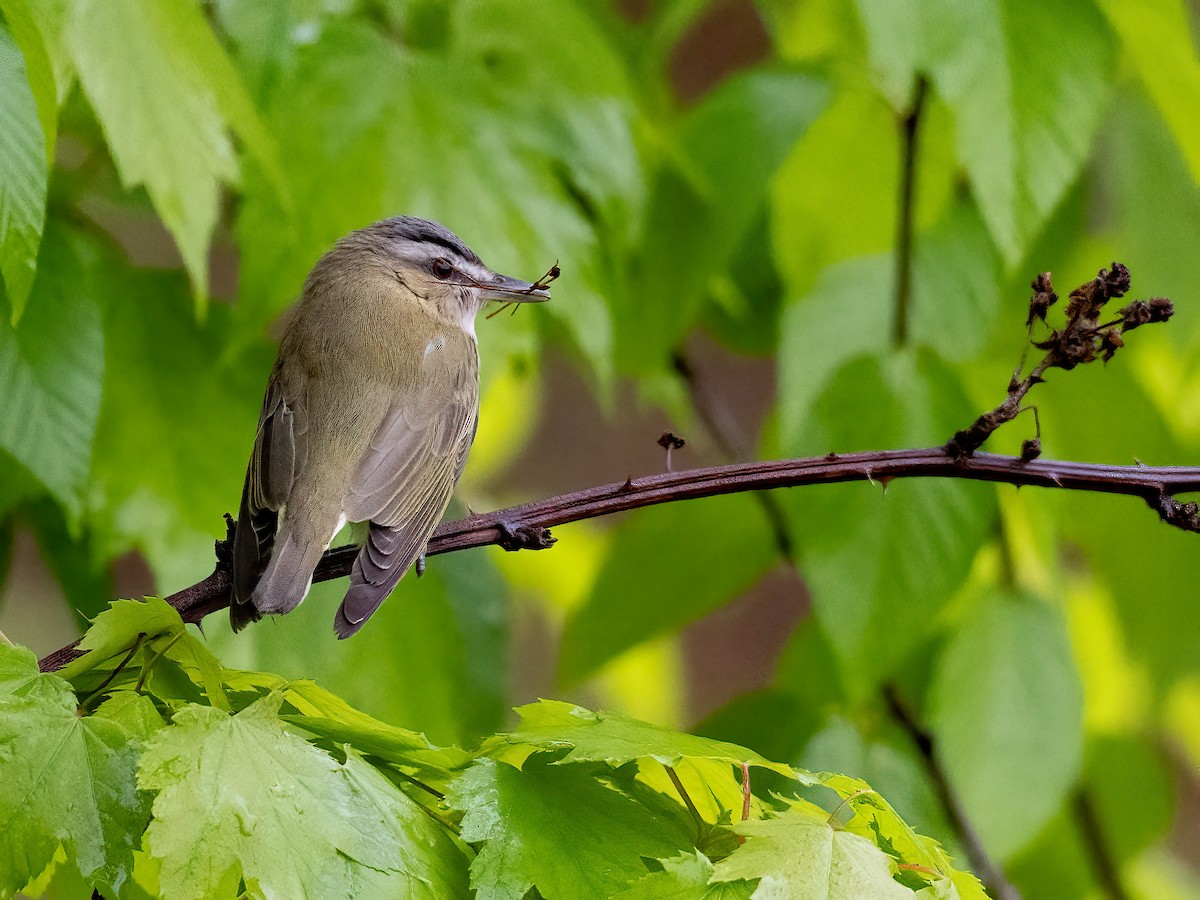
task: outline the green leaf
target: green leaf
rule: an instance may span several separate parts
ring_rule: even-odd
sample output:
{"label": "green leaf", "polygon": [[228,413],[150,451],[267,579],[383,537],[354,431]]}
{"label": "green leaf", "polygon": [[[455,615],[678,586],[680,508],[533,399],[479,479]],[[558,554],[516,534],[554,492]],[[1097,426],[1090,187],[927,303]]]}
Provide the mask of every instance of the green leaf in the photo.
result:
{"label": "green leaf", "polygon": [[362,891],[375,895],[456,896],[462,877],[453,843],[405,797],[352,754],[344,766],[284,729],[276,714],[280,697],[263,699],[232,717],[209,707],[190,705],[177,712],[172,725],[156,733],[146,748],[139,770],[139,784],[158,791],[145,844],[161,865],[160,884],[165,898],[233,897],[242,878],[254,896],[350,896]]}
{"label": "green leaf", "polygon": [[582,766],[553,766],[531,759],[522,770],[484,759],[458,779],[447,798],[453,807],[463,811],[461,836],[466,842],[483,844],[471,867],[471,885],[481,898],[521,898],[533,886],[545,897],[608,898],[645,874],[642,857],[665,858],[691,848],[691,838],[676,819],[658,816],[622,793],[599,782]]}
{"label": "green leaf", "polygon": [[[1115,105],[1121,126],[1105,131],[1105,163],[1098,168],[1096,190],[1111,198],[1113,233],[1108,245],[1120,249],[1120,260],[1130,268],[1138,294],[1151,287],[1153,294],[1181,299],[1189,294],[1194,273],[1187,261],[1188,235],[1200,229],[1200,185],[1190,169],[1181,141],[1177,141],[1142,91],[1128,88],[1119,92]],[[1178,316],[1164,336],[1188,355],[1200,334],[1200,323]],[[1139,457],[1147,452],[1139,447]]]}
{"label": "green leaf", "polygon": [[[948,206],[943,216],[927,231],[918,236],[913,264],[913,281],[909,315],[912,340],[935,349],[942,358],[957,363],[967,363],[978,358],[996,328],[1003,308],[999,259],[977,208],[969,199]],[[998,323],[1004,326],[1017,325],[1015,315],[1011,321]]]}
{"label": "green leaf", "polygon": [[96,709],[93,718],[108,719],[118,724],[130,735],[143,741],[166,725],[153,702],[148,696],[131,691],[117,691]]}
{"label": "green leaf", "polygon": [[749,900],[755,889],[755,883],[748,881],[725,881],[709,884],[714,868],[710,860],[699,850],[659,861],[663,870],[651,873],[634,883],[631,887],[615,896],[614,900]]}
{"label": "green leaf", "polygon": [[733,77],[707,97],[680,124],[672,140],[677,164],[662,169],[652,190],[638,261],[617,313],[617,353],[623,367],[634,370],[661,369],[670,352],[692,325],[711,279],[726,266],[762,208],[768,183],[798,138],[818,114],[828,95],[825,86],[810,76],[784,70],[758,70]]}
{"label": "green leaf", "polygon": [[867,839],[898,863],[906,866],[898,874],[898,881],[930,897],[986,900],[986,894],[976,878],[953,868],[949,857],[937,841],[918,833],[896,811],[888,800],[862,779],[833,773],[823,773],[815,776],[822,786],[834,791],[834,799],[822,804],[823,809],[830,810],[829,821],[838,828]]}
{"label": "green leaf", "polygon": [[26,0],[0,0],[0,6],[12,35],[22,54],[30,90],[36,103],[45,145],[45,158],[48,170],[54,158],[57,132],[58,100],[60,95],[57,91],[55,73],[46,43],[35,19],[34,13]]}
{"label": "green leaf", "polygon": [[11,321],[14,326],[20,318],[32,288],[45,217],[47,182],[47,135],[39,121],[39,109],[27,73],[27,64],[11,32],[0,23],[0,156],[5,162],[0,168],[0,270],[7,293]]}
{"label": "green leaf", "polygon": [[85,654],[64,666],[59,673],[64,679],[73,680],[104,662],[127,651],[142,634],[151,640],[160,636],[172,636],[182,631],[183,623],[177,611],[160,598],[147,598],[145,602],[132,600],[119,600],[111,602],[108,609],[98,615],[77,647]]}
{"label": "green leaf", "polygon": [[492,746],[529,744],[541,752],[570,748],[561,763],[602,762],[615,766],[639,759],[651,758],[667,766],[675,766],[685,759],[714,760],[740,766],[744,763],[772,770],[791,778],[799,777],[791,767],[770,761],[747,749],[723,742],[674,731],[620,715],[594,712],[562,701],[543,700],[517,708],[522,723],[519,729],[497,737]]}
{"label": "green leaf", "polygon": [[[885,487],[862,484],[818,486],[788,497],[789,512],[800,549],[802,569],[813,594],[816,616],[840,663],[843,681],[851,695],[865,695],[911,653],[966,577],[978,551],[992,530],[995,514],[995,492],[990,486],[946,480],[900,480]],[[863,357],[845,364],[813,404],[797,444],[784,446],[787,453],[811,455],[888,447],[939,445],[977,414],[960,389],[956,376],[933,355],[909,352],[883,358]]]}
{"label": "green leaf", "polygon": [[[903,822],[924,833],[944,836],[953,851],[956,837],[946,818],[944,809],[911,746],[905,746],[898,735],[891,741],[867,738],[847,720],[835,717],[805,748],[799,760],[812,771],[853,773],[885,797],[889,806],[903,816]],[[900,822],[898,814],[890,821],[893,825]],[[888,832],[894,835],[895,828],[888,828]],[[906,862],[918,862],[906,857]]]}
{"label": "green leaf", "polygon": [[1063,623],[1053,608],[1030,598],[999,595],[971,613],[943,651],[929,693],[929,719],[935,733],[939,757],[969,817],[990,852],[1004,860],[1026,845],[1058,810],[1079,774],[1082,755],[1082,691]]}
{"label": "green leaf", "polygon": [[471,755],[455,747],[436,747],[422,734],[388,724],[355,709],[341,699],[309,681],[288,681],[282,691],[285,702],[298,711],[300,715],[282,715],[283,720],[297,725],[314,734],[340,744],[349,743],[359,752],[383,759],[417,775],[423,783],[443,791],[453,774],[466,768],[472,760]]}
{"label": "green leaf", "polygon": [[37,478],[69,512],[77,512],[89,469],[101,395],[104,339],[97,305],[96,255],[93,247],[76,235],[51,230],[46,236],[40,254],[42,270],[34,287],[31,304],[18,329],[9,324],[8,315],[0,318],[0,446]]}
{"label": "green leaf", "polygon": [[505,710],[504,697],[508,674],[505,618],[506,588],[483,554],[455,554],[431,558],[424,577],[407,576],[365,630],[350,642],[336,641],[331,630],[332,616],[347,588],[344,579],[315,585],[301,608],[234,637],[224,622],[207,626],[212,644],[240,667],[268,669],[289,678],[313,679],[368,715],[423,731],[438,745],[471,745],[500,726]]}
{"label": "green leaf", "polygon": [[83,88],[99,120],[124,186],[144,185],[160,217],[174,237],[201,305],[206,302],[208,283],[207,250],[217,217],[220,185],[237,179],[237,165],[222,113],[228,94],[240,90],[229,66],[218,72],[211,62],[222,54],[197,5],[181,0],[80,0],[71,10],[66,39]]}
{"label": "green leaf", "polygon": [[353,751],[347,749],[347,759],[342,771],[355,797],[359,818],[354,822],[364,844],[358,864],[346,866],[354,878],[348,884],[347,896],[400,896],[433,900],[468,896],[468,861],[451,836],[413,801]]}
{"label": "green leaf", "polygon": [[[78,646],[85,654],[66,665],[61,671],[62,676],[94,690],[93,681],[107,681],[107,675],[123,664],[127,679],[132,679],[140,667],[142,674],[137,678],[165,700],[177,699],[179,687],[173,672],[165,671],[164,659],[175,663],[180,673],[202,689],[210,704],[222,710],[231,709],[223,687],[223,669],[219,661],[198,639],[188,632],[177,611],[159,597],[148,597],[143,601],[121,600],[112,602],[107,610],[99,614]],[[160,687],[155,679],[164,677],[167,682]],[[125,682],[113,682],[115,688]]]}
{"label": "green leaf", "polygon": [[753,584],[778,560],[779,552],[763,512],[751,495],[728,495],[685,504],[675,503],[640,510],[618,529],[586,600],[566,621],[559,661],[561,681],[569,684],[578,681],[615,656],[642,641],[676,629],[733,599]]}
{"label": "green leaf", "polygon": [[1144,83],[1149,94],[1171,131],[1191,170],[1193,181],[1200,181],[1200,131],[1193,113],[1200,101],[1200,66],[1192,39],[1188,7],[1179,0],[1145,0],[1135,5],[1119,0],[1098,0],[1097,4],[1104,13],[1124,47],[1126,56]]}
{"label": "green leaf", "polygon": [[843,448],[816,448],[808,438],[813,405],[835,371],[856,356],[885,348],[888,344],[892,314],[890,307],[892,261],[884,255],[853,260],[827,268],[811,294],[802,301],[789,306],[782,321],[779,360],[779,396],[780,442],[784,453],[798,453],[808,446],[821,453]]}
{"label": "green leaf", "polygon": [[1170,833],[1178,804],[1167,761],[1152,738],[1108,735],[1092,737],[1086,752],[1085,779],[1080,789],[1088,792],[1094,805],[1100,829],[1106,836],[1110,851],[1116,861],[1133,861],[1143,851]]}
{"label": "green leaf", "polygon": [[[971,179],[973,195],[1008,266],[1018,262],[1029,243],[1038,233],[1082,168],[1109,98],[1112,75],[1113,40],[1102,18],[1090,0],[1060,0],[1051,4],[1032,0],[993,0],[966,4],[950,0],[922,1],[914,12],[922,17],[918,32],[926,41],[920,55],[939,95],[954,110],[958,154]],[[878,40],[895,41],[895,35],[869,34]]]}
{"label": "green leaf", "polygon": [[80,717],[69,685],[56,675],[40,675],[32,652],[0,644],[0,759],[4,788],[0,793],[0,893],[11,894],[45,869],[61,842],[69,858],[88,881],[116,892],[127,880],[133,864],[132,852],[138,845],[149,815],[148,800],[138,792],[134,779],[141,731],[129,728],[121,716],[103,715]]}
{"label": "green leaf", "polygon": [[[54,90],[53,106],[48,106],[40,95],[45,86],[45,76],[39,72],[31,78],[31,86],[37,99],[45,130],[46,114],[53,112],[57,118],[57,109],[65,103],[74,85],[75,71],[67,49],[65,31],[73,0],[0,0],[0,5],[26,58],[26,64],[40,70],[41,62],[33,58],[45,55],[51,66],[51,84]],[[47,133],[48,158],[53,159],[54,154],[49,142],[53,129]],[[37,30],[36,36],[28,31],[28,27],[31,19]],[[33,44],[41,44],[43,50],[39,53]]]}
{"label": "green leaf", "polygon": [[232,359],[227,349],[234,339],[231,311],[224,305],[214,306],[202,327],[188,307],[188,284],[178,271],[164,272],[134,269],[112,255],[102,258],[105,273],[104,308],[106,340],[104,402],[97,428],[89,523],[95,529],[98,553],[112,558],[135,548],[146,557],[165,593],[205,578],[213,570],[213,539],[225,535],[222,512],[236,510],[274,349],[258,342]]}
{"label": "green leaf", "polygon": [[[796,448],[808,444],[816,452],[845,448],[819,448],[808,439],[813,404],[837,369],[856,356],[881,352],[894,347],[895,259],[881,255],[850,260],[826,268],[806,297],[787,306],[781,325],[779,361],[779,393],[780,439],[785,452],[800,452]],[[907,346],[930,346],[947,360],[959,361],[974,358],[991,335],[1000,309],[999,264],[973,203],[966,201],[946,205],[940,217],[916,239]],[[944,435],[916,436],[917,442],[941,443],[975,416],[971,415]]]}
{"label": "green leaf", "polygon": [[735,824],[734,829],[746,838],[746,842],[715,866],[714,881],[762,878],[755,896],[789,898],[819,897],[830,900],[887,900],[914,896],[914,892],[893,880],[888,857],[867,838],[831,827],[829,813],[803,801],[797,801],[780,815],[765,820],[750,820]]}

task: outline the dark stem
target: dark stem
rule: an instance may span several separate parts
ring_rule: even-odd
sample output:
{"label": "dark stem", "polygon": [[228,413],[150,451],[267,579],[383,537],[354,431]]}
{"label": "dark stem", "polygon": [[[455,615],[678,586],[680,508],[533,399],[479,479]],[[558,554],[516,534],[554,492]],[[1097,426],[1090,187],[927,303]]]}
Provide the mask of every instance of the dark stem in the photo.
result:
{"label": "dark stem", "polygon": [[1130,896],[1121,881],[1120,874],[1110,846],[1103,831],[1095,805],[1091,795],[1085,787],[1079,787],[1072,797],[1072,811],[1080,831],[1087,855],[1097,879],[1106,896],[1114,900],[1129,900]]}
{"label": "dark stem", "polygon": [[[560,525],[658,504],[739,492],[856,481],[883,482],[898,478],[943,477],[1127,495],[1141,497],[1168,523],[1188,531],[1200,531],[1200,514],[1193,503],[1179,503],[1174,494],[1200,491],[1200,467],[1120,466],[1047,460],[1022,461],[1019,457],[980,453],[955,460],[943,447],[867,452],[811,458],[751,462],[665,473],[599,486],[440,525],[430,541],[426,556],[497,544],[510,549],[534,549],[550,546],[548,529]],[[223,563],[204,580],[164,599],[192,623],[229,605],[230,581],[227,566]],[[359,548],[351,546],[327,551],[313,574],[315,583],[347,575]],[[46,656],[41,662],[42,671],[55,671],[81,654],[73,644]]]}
{"label": "dark stem", "polygon": [[912,103],[902,122],[902,161],[896,247],[896,275],[893,313],[892,344],[898,348],[907,345],[912,291],[912,282],[917,158],[920,121],[927,90],[927,82],[923,75],[917,78]]}
{"label": "dark stem", "polygon": [[918,722],[901,697],[895,685],[889,684],[884,687],[884,697],[893,718],[909,736],[917,750],[936,793],[952,827],[960,839],[973,871],[981,880],[991,896],[999,900],[1020,900],[1020,894],[1006,878],[1002,870],[991,858],[969,819],[938,758],[933,735]]}

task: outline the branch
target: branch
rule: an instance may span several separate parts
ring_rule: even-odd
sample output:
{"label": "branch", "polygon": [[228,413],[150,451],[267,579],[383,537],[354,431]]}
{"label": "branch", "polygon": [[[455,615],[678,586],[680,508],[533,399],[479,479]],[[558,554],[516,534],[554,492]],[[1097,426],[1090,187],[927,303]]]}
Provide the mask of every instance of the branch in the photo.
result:
{"label": "branch", "polygon": [[[1018,457],[980,453],[956,459],[943,447],[828,455],[824,457],[753,462],[664,473],[586,489],[441,525],[429,542],[428,556],[496,544],[507,550],[544,549],[553,543],[549,528],[653,505],[732,493],[819,484],[861,481],[885,483],[897,478],[942,477],[1135,496],[1144,499],[1167,524],[1200,533],[1200,511],[1195,503],[1180,503],[1173,495],[1200,491],[1200,467],[1120,466],[1046,460],[1025,461]],[[218,567],[204,580],[166,598],[189,622],[199,622],[204,616],[229,606],[228,541],[218,542]],[[317,582],[347,575],[359,548],[351,546],[326,551],[312,578]],[[80,654],[72,644],[41,660],[42,671],[55,671]]]}

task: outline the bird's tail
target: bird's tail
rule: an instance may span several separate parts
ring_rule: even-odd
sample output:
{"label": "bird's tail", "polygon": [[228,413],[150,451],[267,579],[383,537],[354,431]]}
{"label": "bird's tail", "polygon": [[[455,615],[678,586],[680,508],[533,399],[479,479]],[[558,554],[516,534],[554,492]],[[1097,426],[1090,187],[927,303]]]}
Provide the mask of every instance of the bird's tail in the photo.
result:
{"label": "bird's tail", "polygon": [[314,569],[321,558],[324,549],[318,541],[298,541],[291,532],[281,532],[277,539],[269,562],[246,603],[237,604],[240,615],[233,622],[235,630],[252,620],[256,620],[265,615],[279,615],[289,612],[302,602],[310,588]]}
{"label": "bird's tail", "polygon": [[339,638],[346,638],[357,632],[389,595],[414,561],[425,549],[425,538],[418,543],[411,528],[395,528],[372,523],[367,540],[360,550],[352,568],[349,588],[335,616],[334,628]]}

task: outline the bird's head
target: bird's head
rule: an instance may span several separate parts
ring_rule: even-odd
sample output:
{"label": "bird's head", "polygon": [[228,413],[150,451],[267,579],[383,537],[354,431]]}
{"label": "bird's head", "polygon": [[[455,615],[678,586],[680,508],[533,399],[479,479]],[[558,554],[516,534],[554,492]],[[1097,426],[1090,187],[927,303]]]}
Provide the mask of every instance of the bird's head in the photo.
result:
{"label": "bird's head", "polygon": [[369,253],[377,265],[387,270],[406,291],[431,314],[460,326],[473,335],[475,315],[490,301],[495,300],[506,303],[547,301],[551,294],[543,282],[533,283],[494,272],[457,236],[440,224],[420,218],[401,216],[384,220],[352,234],[341,242],[341,247]]}

